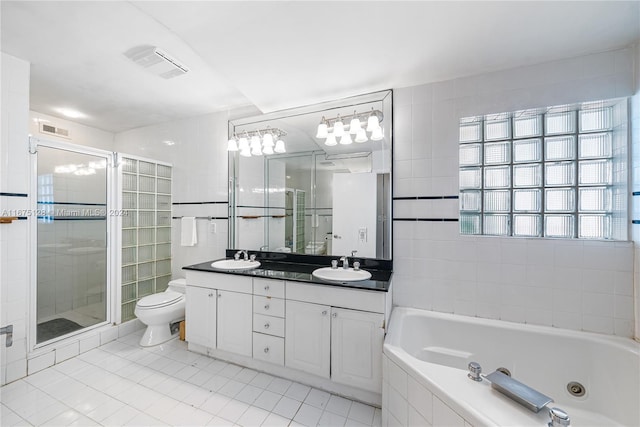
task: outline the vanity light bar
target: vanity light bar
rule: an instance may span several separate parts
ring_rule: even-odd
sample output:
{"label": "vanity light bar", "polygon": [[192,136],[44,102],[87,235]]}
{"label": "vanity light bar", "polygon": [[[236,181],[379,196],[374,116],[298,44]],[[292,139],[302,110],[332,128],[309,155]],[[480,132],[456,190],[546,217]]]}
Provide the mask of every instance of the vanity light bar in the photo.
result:
{"label": "vanity light bar", "polygon": [[[325,145],[332,146],[337,145],[339,141],[335,138],[340,138],[339,144],[343,145],[347,145],[353,142],[351,135],[355,135],[355,143],[361,143],[366,142],[369,138],[374,141],[382,140],[384,136],[380,124],[383,119],[383,113],[379,110],[375,110],[372,108],[370,112],[362,113],[358,113],[354,110],[353,114],[344,116],[338,115],[337,117],[328,119],[323,116],[317,128],[316,138],[325,139]],[[370,132],[369,137],[366,132]]]}
{"label": "vanity light bar", "polygon": [[286,131],[278,128],[266,127],[268,128],[249,131],[243,131],[238,133],[234,133],[227,143],[227,151],[240,151],[240,155],[245,157],[258,156],[265,154],[270,155],[276,153],[286,153],[284,142],[280,137],[288,135]]}

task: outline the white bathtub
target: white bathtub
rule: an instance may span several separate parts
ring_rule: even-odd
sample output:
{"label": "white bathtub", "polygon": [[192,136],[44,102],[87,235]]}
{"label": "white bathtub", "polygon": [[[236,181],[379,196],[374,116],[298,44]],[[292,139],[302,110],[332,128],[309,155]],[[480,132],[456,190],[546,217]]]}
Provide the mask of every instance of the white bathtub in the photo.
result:
{"label": "white bathtub", "polygon": [[[483,374],[488,374],[500,367],[507,368],[515,379],[554,399],[549,406],[562,408],[571,417],[571,426],[640,426],[640,344],[630,339],[537,326],[511,323],[397,307],[393,310],[384,346],[383,382],[383,425],[457,425],[546,426],[549,419],[546,408],[536,414],[491,388],[489,381],[476,382],[467,378],[467,364],[475,360],[482,366]],[[586,395],[574,398],[567,390],[567,384],[575,380],[586,387]]]}

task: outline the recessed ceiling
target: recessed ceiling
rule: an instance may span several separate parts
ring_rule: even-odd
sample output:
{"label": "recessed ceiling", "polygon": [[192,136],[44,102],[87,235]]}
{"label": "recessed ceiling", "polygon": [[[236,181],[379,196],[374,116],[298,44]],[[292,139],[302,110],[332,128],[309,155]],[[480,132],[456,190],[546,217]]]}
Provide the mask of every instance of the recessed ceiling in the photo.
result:
{"label": "recessed ceiling", "polygon": [[[250,105],[267,112],[385,89],[444,80],[628,46],[640,39],[640,3],[636,1],[544,1],[485,2],[427,1],[256,2],[182,1],[105,2],[1,1],[1,51],[31,62],[31,110],[61,117],[58,108],[71,108],[87,115],[77,122],[115,132],[186,117]],[[142,45],[157,46],[189,68],[189,72],[168,80],[153,74],[126,58],[125,51]]]}

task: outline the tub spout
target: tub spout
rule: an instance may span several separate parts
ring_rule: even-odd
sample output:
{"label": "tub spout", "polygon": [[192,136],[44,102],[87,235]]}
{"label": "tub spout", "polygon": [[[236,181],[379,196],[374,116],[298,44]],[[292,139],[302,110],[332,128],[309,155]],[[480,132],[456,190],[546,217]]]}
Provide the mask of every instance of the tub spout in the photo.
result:
{"label": "tub spout", "polygon": [[549,410],[550,422],[548,423],[548,427],[561,427],[570,426],[570,418],[566,412],[559,408],[554,407]]}
{"label": "tub spout", "polygon": [[481,365],[479,363],[475,362],[470,362],[468,365],[469,372],[467,375],[469,378],[475,381],[482,381],[482,377],[480,375],[482,371]]}

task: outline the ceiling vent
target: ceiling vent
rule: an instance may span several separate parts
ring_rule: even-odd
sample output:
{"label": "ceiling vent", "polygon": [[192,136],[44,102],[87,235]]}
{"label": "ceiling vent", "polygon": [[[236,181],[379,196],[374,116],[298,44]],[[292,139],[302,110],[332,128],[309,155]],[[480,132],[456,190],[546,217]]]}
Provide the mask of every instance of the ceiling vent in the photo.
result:
{"label": "ceiling vent", "polygon": [[189,68],[184,65],[164,51],[156,47],[147,45],[143,45],[132,48],[125,52],[125,56],[150,72],[163,78],[168,79],[182,75],[188,72]]}
{"label": "ceiling vent", "polygon": [[70,139],[70,132],[69,130],[46,124],[41,122],[40,125],[40,132],[44,134],[52,135],[63,138]]}

